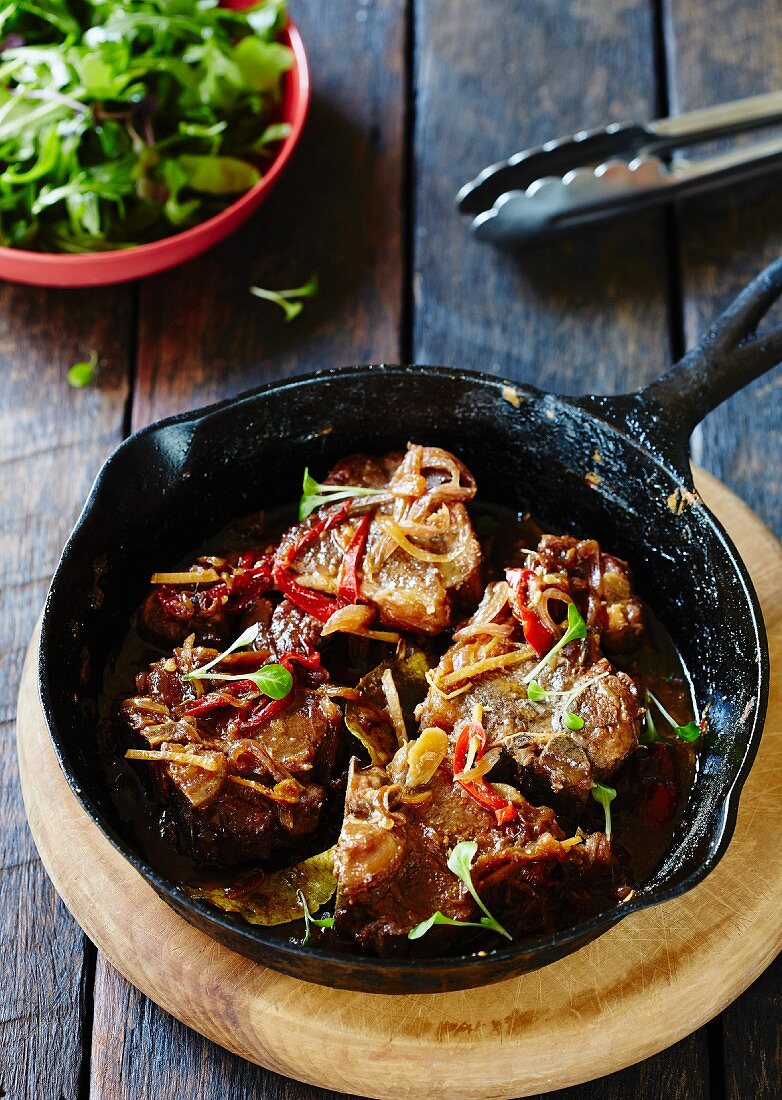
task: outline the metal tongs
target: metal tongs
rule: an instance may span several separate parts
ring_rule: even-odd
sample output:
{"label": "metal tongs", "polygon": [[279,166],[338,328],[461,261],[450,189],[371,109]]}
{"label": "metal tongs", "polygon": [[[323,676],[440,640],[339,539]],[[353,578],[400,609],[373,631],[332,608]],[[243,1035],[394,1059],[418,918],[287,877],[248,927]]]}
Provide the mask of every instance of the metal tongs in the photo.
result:
{"label": "metal tongs", "polygon": [[643,124],[634,123],[612,124],[605,128],[586,131],[525,150],[488,167],[461,189],[456,199],[460,212],[474,216],[470,227],[477,239],[508,247],[538,241],[578,225],[608,218],[760,175],[782,162],[782,135],[700,159],[691,159],[674,155],[677,150],[782,123],[782,92],[774,92]]}

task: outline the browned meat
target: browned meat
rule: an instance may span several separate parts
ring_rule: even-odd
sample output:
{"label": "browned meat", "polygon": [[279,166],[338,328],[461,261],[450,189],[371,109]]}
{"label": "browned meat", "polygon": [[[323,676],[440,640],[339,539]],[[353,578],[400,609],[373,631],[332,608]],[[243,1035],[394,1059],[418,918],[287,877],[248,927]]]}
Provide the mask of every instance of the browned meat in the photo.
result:
{"label": "browned meat", "polygon": [[[287,699],[275,703],[260,695],[250,681],[232,682],[205,696],[183,675],[217,656],[216,651],[192,646],[192,637],[170,657],[154,663],[137,677],[137,695],[125,701],[122,709],[129,725],[149,747],[144,767],[151,769],[160,795],[167,803],[178,826],[183,849],[199,861],[231,865],[250,859],[263,860],[315,831],[336,754],[341,725],[340,711],[315,683],[320,673],[294,664],[294,687]],[[247,672],[250,661],[260,668],[267,658],[262,652],[236,655]]]}
{"label": "browned meat", "polygon": [[[331,597],[344,596],[346,554],[364,516],[371,515],[365,546],[360,557],[359,599],[375,608],[382,623],[399,629],[430,634],[438,633],[451,625],[453,606],[468,606],[479,598],[481,553],[465,505],[475,495],[475,482],[468,470],[447,451],[410,444],[405,455],[376,460],[358,456],[343,462],[329,475],[329,481],[384,489],[377,498],[359,497],[348,511],[338,506],[324,506],[283,536],[277,556],[278,562],[285,560],[296,583],[306,589]],[[307,533],[317,531],[329,515],[334,521],[307,544],[301,544]]]}
{"label": "browned meat", "polygon": [[[638,746],[642,710],[634,682],[624,672],[617,672],[605,658],[595,661],[593,640],[572,643],[552,659],[537,676],[537,682],[548,694],[539,703],[528,698],[527,678],[538,663],[538,655],[525,642],[521,625],[511,612],[509,587],[506,582],[491,583],[477,612],[455,633],[453,643],[430,678],[430,691],[416,713],[422,727],[437,726],[452,735],[481,707],[483,724],[491,744],[500,746],[512,757],[525,793],[537,801],[551,801],[559,810],[575,817],[583,809],[593,782],[608,779]],[[578,730],[568,729],[567,714],[575,715],[584,725]]]}
{"label": "browned meat", "polygon": [[595,540],[579,540],[569,536],[542,535],[531,568],[542,580],[544,588],[557,588],[572,596],[585,614],[588,624],[599,636],[601,648],[607,653],[622,653],[637,649],[643,640],[645,628],[642,603],[633,592],[627,563],[611,555],[603,553]]}
{"label": "browned meat", "polygon": [[139,628],[144,635],[165,646],[180,644],[193,632],[201,644],[226,645],[246,626],[255,622],[268,623],[274,608],[264,596],[272,587],[269,555],[264,551],[248,551],[228,558],[200,556],[185,572],[197,579],[188,583],[167,583],[156,585],[145,600],[140,611]]}
{"label": "browned meat", "polygon": [[[577,880],[596,863],[611,868],[610,851],[598,836],[586,838],[590,848],[576,855],[584,840],[581,835],[566,842],[551,809],[534,807],[516,793],[517,817],[509,825],[497,826],[493,816],[454,784],[452,760],[445,758],[426,783],[405,787],[410,745],[399,750],[387,770],[377,767],[358,770],[353,762],[348,783],[345,818],[336,853],[335,864],[338,881],[336,928],[343,934],[355,936],[361,945],[380,954],[391,954],[407,945],[407,932],[438,910],[451,919],[476,921],[481,914],[465,886],[447,867],[448,855],[460,840],[474,840],[479,847],[472,866],[473,884],[492,912],[514,934],[530,934],[550,927],[557,922],[549,894],[569,879]],[[417,945],[418,950],[435,953],[457,945],[468,945],[475,931],[437,925]]]}

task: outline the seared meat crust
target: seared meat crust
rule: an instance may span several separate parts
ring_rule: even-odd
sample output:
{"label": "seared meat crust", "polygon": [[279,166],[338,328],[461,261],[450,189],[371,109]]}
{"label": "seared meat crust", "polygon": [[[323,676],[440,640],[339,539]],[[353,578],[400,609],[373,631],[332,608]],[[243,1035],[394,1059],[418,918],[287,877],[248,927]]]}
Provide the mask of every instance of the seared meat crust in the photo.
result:
{"label": "seared meat crust", "polygon": [[[404,456],[392,455],[377,461],[360,455],[344,461],[327,477],[328,482],[384,489],[377,501],[370,497],[358,498],[346,516],[297,553],[291,567],[299,584],[316,592],[336,597],[342,581],[345,556],[363,516],[370,513],[371,521],[361,564],[360,599],[375,607],[380,621],[388,627],[435,635],[451,625],[454,606],[468,606],[479,598],[481,554],[465,505],[475,494],[475,481],[464,465],[444,450],[410,444]],[[338,513],[338,507],[323,507],[284,535],[277,556],[282,556],[308,531],[314,530],[327,514]]]}
{"label": "seared meat crust", "polygon": [[[336,755],[341,729],[341,713],[332,701],[297,667],[294,688],[279,710],[255,728],[252,717],[270,701],[258,695],[249,681],[224,686],[228,704],[200,712],[196,684],[183,678],[186,673],[217,656],[217,651],[192,646],[190,640],[170,656],[154,663],[137,677],[137,695],[125,701],[122,709],[127,722],[152,751],[169,757],[145,762],[176,821],[182,849],[198,861],[229,866],[251,859],[263,860],[315,831]],[[254,664],[264,664],[262,654]]]}

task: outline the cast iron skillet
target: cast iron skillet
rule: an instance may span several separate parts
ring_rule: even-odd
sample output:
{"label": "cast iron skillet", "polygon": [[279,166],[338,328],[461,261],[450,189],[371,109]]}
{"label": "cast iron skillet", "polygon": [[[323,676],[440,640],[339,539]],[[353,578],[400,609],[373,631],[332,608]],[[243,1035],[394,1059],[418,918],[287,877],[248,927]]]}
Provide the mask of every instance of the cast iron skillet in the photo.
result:
{"label": "cast iron skillet", "polygon": [[[782,259],[745,289],[693,352],[641,392],[617,397],[560,398],[527,386],[510,389],[494,377],[446,368],[375,365],[328,371],[263,387],[236,399],[154,424],[122,443],[104,465],[57,568],[46,603],[40,653],[40,695],[58,758],[71,787],[100,829],[169,904],[195,926],[246,956],[304,980],[362,991],[392,993],[453,990],[491,982],[548,964],[589,941],[629,913],[681,894],[699,882],[718,862],[732,836],[740,790],[757,750],[767,701],[768,655],[761,615],[747,572],[721,526],[694,495],[688,459],[688,436],[704,414],[782,359],[782,327],[761,338],[750,335],[782,289]],[[252,928],[195,901],[151,867],[126,838],[109,796],[96,753],[97,696],[104,668],[117,651],[153,570],[168,567],[236,516],[296,500],[305,464],[321,475],[339,456],[358,451],[382,453],[409,440],[441,445],[456,452],[476,475],[481,498],[518,507],[528,503],[549,530],[592,536],[632,563],[641,591],[673,634],[692,679],[699,707],[708,707],[709,732],[685,818],[663,863],[629,903],[567,931],[490,952],[429,960],[377,959],[292,943],[290,927]]]}

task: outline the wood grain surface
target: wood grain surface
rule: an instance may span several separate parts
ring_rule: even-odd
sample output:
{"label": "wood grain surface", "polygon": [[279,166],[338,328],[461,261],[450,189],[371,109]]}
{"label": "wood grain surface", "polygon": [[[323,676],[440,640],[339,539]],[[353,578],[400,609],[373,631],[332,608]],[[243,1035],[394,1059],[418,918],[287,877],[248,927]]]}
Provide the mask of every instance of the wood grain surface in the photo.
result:
{"label": "wood grain surface", "polygon": [[[9,766],[0,779],[1,853],[0,954],[6,979],[0,1002],[0,1090],[15,1100],[84,1100],[88,1097],[176,1100],[184,1095],[322,1100],[325,1094],[248,1065],[180,1025],[137,993],[91,948],[54,897],[25,829],[12,754],[8,748],[23,652],[58,553],[102,458],[130,427],[292,372],[367,360],[416,359],[482,368],[569,392],[630,389],[653,376],[706,326],[717,308],[780,249],[782,217],[775,180],[685,204],[676,216],[654,213],[514,258],[474,244],[452,206],[455,190],[482,166],[524,145],[614,118],[649,117],[780,86],[782,8],[771,0],[290,0],[313,64],[314,102],[305,137],[290,169],[271,201],[238,236],[208,256],[136,287],[73,293],[0,286],[0,540],[8,578],[0,590],[0,723]],[[782,1077],[782,963],[778,963],[717,1022],[639,1067],[563,1094],[569,1100],[659,1097],[774,1100]],[[694,440],[696,457],[744,496],[782,534],[779,371],[713,414]],[[293,286],[316,271],[322,291],[292,326],[248,292],[248,285]],[[63,381],[66,368],[94,348],[103,360],[97,388],[72,392]]]}
{"label": "wood grain surface", "polygon": [[[449,994],[396,997],[352,993],[304,983],[259,966],[226,949],[176,915],[105,838],[73,796],[56,762],[37,696],[37,635],[31,643],[20,690],[18,733],[21,780],[29,822],[46,869],[71,911],[106,957],[139,988],[184,1023],[243,1056],[305,1081],[384,1100],[512,1098],[579,1082],[639,1060],[681,1038],[730,1003],[782,949],[779,903],[782,892],[782,851],[774,842],[782,809],[782,685],[773,684],[759,755],[742,793],[735,836],[723,860],[704,882],[682,897],[630,916],[584,949],[540,971],[488,987]],[[782,545],[738,499],[706,475],[699,484],[704,498],[732,534],[754,580],[768,628],[771,659],[782,659]]]}

